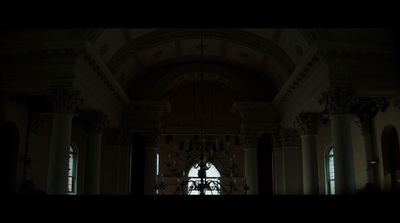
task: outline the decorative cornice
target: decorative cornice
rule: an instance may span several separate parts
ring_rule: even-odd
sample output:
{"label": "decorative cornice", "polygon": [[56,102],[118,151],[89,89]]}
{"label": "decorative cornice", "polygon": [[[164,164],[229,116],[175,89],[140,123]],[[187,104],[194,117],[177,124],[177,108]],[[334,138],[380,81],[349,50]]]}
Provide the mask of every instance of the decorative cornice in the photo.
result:
{"label": "decorative cornice", "polygon": [[316,42],[310,48],[307,54],[303,58],[302,62],[296,67],[290,75],[288,79],[278,93],[273,101],[274,108],[278,110],[286,100],[290,98],[296,90],[303,82],[306,78],[310,76],[315,69],[324,61],[324,56],[323,52],[318,47]]}
{"label": "decorative cornice", "polygon": [[351,44],[342,44],[330,42],[322,42],[315,39],[313,43],[301,63],[293,71],[286,82],[273,101],[274,106],[279,109],[285,101],[291,97],[291,96],[307,77],[311,75],[317,66],[318,67],[322,62],[326,61],[329,67],[329,61],[336,60],[348,61],[358,60],[375,61],[378,59],[384,61],[393,61],[397,58],[396,54],[398,53],[391,48],[378,46],[355,45]]}

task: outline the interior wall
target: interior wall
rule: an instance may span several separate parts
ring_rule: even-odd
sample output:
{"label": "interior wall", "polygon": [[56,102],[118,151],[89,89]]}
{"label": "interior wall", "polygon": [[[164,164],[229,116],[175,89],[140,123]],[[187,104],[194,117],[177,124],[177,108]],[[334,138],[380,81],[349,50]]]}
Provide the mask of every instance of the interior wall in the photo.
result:
{"label": "interior wall", "polygon": [[[19,138],[16,153],[14,150],[12,156],[14,160],[11,160],[13,172],[15,173],[15,177],[11,180],[13,181],[10,190],[11,193],[21,193],[21,186],[24,180],[24,173],[25,169],[23,159],[21,158],[25,157],[27,144],[27,134],[28,116],[27,109],[23,102],[23,100],[15,98],[10,98],[4,101],[2,105],[1,121],[0,126],[3,130],[6,123],[12,123],[16,126],[18,130]],[[3,149],[9,149],[4,147],[3,147]]]}
{"label": "interior wall", "polygon": [[387,187],[385,190],[385,179],[383,159],[382,148],[381,137],[384,130],[386,126],[391,125],[396,128],[399,134],[400,124],[400,109],[396,108],[391,104],[385,112],[379,112],[373,120],[373,131],[372,129],[374,139],[373,144],[375,151],[375,155],[379,160],[379,164],[377,167],[377,176],[379,184],[377,185],[378,189],[382,191],[387,191]]}

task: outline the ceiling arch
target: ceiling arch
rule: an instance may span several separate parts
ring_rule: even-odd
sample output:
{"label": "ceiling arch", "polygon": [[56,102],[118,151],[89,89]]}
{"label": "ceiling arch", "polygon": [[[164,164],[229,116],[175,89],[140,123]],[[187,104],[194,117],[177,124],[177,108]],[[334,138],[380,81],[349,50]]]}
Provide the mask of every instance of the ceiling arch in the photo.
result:
{"label": "ceiling arch", "polygon": [[[201,62],[200,51],[201,36],[203,40],[203,48],[205,63],[214,64],[212,73],[220,77],[227,78],[227,84],[234,88],[237,82],[253,86],[261,83],[260,89],[268,89],[269,93],[260,91],[252,95],[265,95],[264,100],[272,100],[271,94],[276,94],[295,68],[295,62],[292,55],[288,54],[278,42],[282,37],[282,29],[262,29],[258,30],[246,29],[115,29],[113,30],[101,30],[88,32],[86,38],[91,41],[103,58],[102,60],[127,92],[131,92],[133,85],[142,86],[141,80],[157,79],[166,76],[155,75],[158,73],[168,73],[169,67],[184,66],[190,64]],[[220,73],[223,69],[235,70],[236,80],[231,80]],[[304,45],[310,44],[312,38],[304,38],[306,31],[301,32],[295,31],[300,35]],[[194,66],[190,72],[199,72],[199,66]],[[306,46],[296,46],[298,53]],[[250,97],[250,93],[242,92],[245,98]],[[165,75],[174,78],[165,82],[177,81],[172,75]],[[182,78],[187,77],[187,72]],[[255,87],[249,87],[252,91]]]}

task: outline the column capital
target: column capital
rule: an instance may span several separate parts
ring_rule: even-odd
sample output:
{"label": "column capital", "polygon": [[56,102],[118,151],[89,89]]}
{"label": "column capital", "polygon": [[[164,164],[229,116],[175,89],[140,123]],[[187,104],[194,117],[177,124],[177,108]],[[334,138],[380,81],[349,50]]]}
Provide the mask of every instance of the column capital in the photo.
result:
{"label": "column capital", "polygon": [[240,136],[245,148],[257,148],[258,146],[258,142],[260,134],[258,131],[242,131]]}
{"label": "column capital", "polygon": [[300,140],[299,137],[297,129],[293,128],[290,128],[288,129],[283,128],[277,131],[274,131],[272,136],[274,148],[280,148],[286,146],[298,146]]}
{"label": "column capital", "polygon": [[83,115],[82,115],[87,122],[87,129],[88,133],[102,133],[104,128],[109,124],[109,121],[106,114],[104,112],[96,110],[87,110],[83,112]]}
{"label": "column capital", "polygon": [[321,122],[324,116],[320,113],[312,112],[306,112],[302,111],[302,112],[298,114],[295,118],[294,125],[297,126],[300,131],[300,135],[305,135],[310,134],[314,135],[317,133],[318,127]]}
{"label": "column capital", "polygon": [[60,113],[73,114],[75,110],[78,106],[82,104],[83,101],[80,96],[80,92],[76,90],[72,89],[57,89],[57,90],[50,94],[49,96],[50,100],[53,105],[53,111],[56,113]]}
{"label": "column capital", "polygon": [[322,92],[321,97],[318,101],[320,105],[324,105],[325,107],[328,111],[331,116],[333,115],[346,114],[350,114],[350,108],[354,103],[357,100],[358,92],[354,89],[336,88],[332,88],[324,92]]}

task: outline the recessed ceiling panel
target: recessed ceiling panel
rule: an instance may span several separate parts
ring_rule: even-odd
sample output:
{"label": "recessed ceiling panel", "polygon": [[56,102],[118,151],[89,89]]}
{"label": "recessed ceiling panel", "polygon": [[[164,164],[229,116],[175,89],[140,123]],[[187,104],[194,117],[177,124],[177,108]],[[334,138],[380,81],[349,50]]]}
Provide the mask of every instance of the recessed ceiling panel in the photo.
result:
{"label": "recessed ceiling panel", "polygon": [[[201,53],[200,48],[201,42],[200,38],[196,39],[189,39],[181,40],[181,51],[183,56],[187,56],[200,55]],[[202,44],[206,47],[203,50],[204,55],[216,56],[220,56],[221,52],[221,42],[220,40],[216,40],[204,39]]]}
{"label": "recessed ceiling panel", "polygon": [[162,45],[150,48],[147,50],[142,52],[137,56],[140,60],[141,65],[145,68],[148,68],[155,64],[159,63],[162,61],[175,58],[177,55],[177,51],[176,46],[173,41]]}
{"label": "recessed ceiling panel", "polygon": [[240,63],[244,63],[257,70],[259,70],[260,64],[263,59],[264,55],[250,48],[242,46],[238,44],[231,43],[227,43],[227,51],[225,57],[228,59],[236,61]]}

